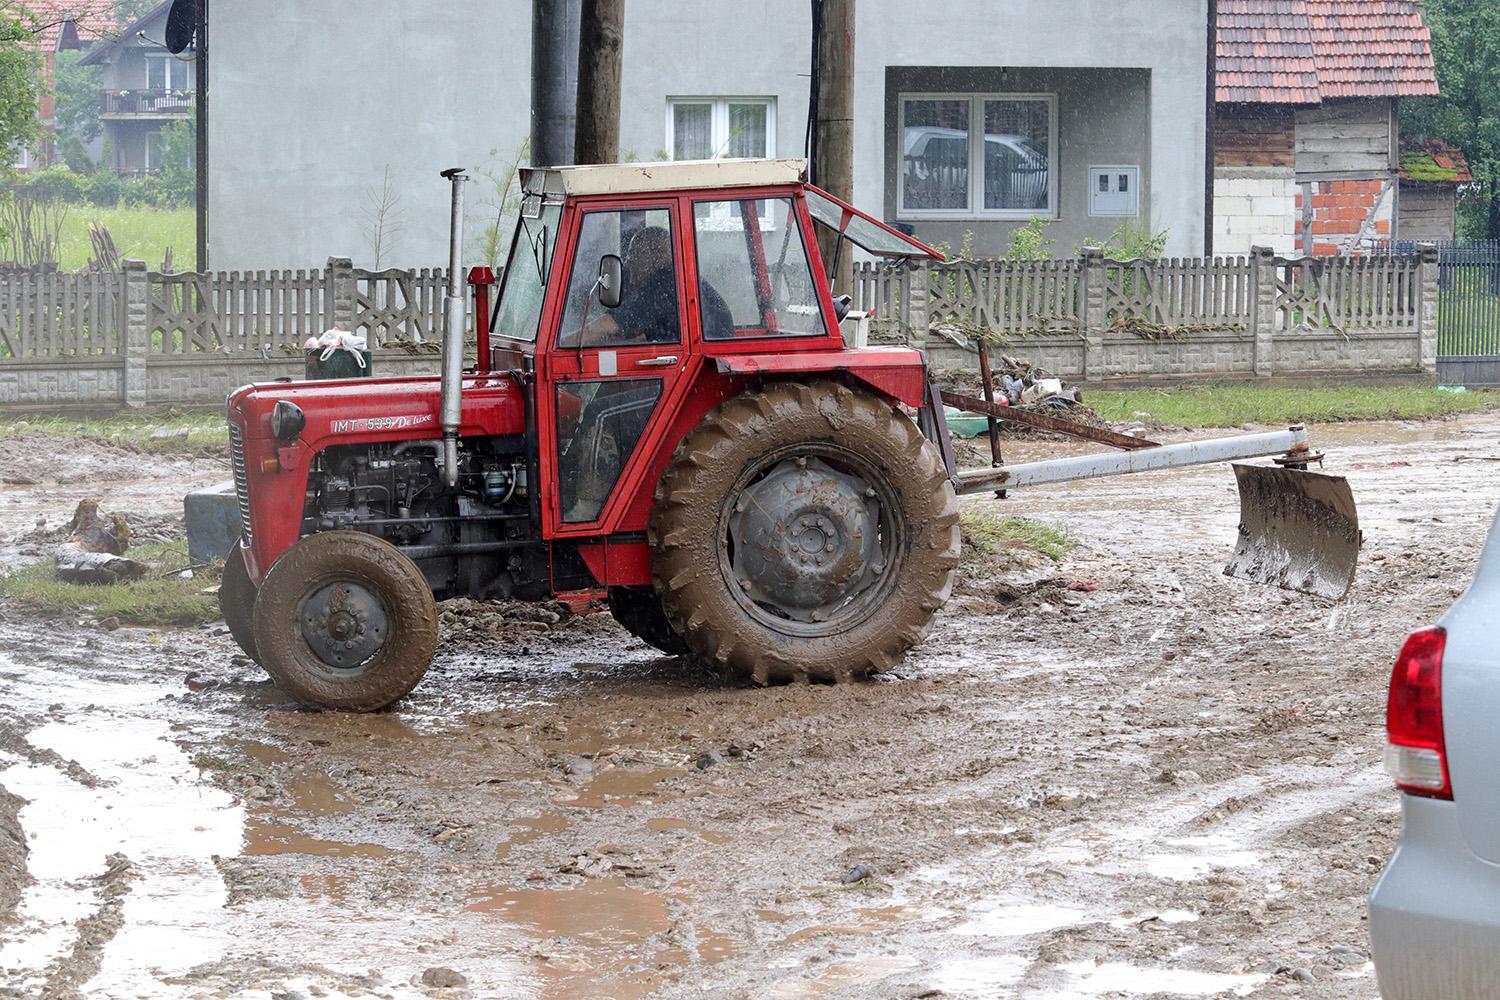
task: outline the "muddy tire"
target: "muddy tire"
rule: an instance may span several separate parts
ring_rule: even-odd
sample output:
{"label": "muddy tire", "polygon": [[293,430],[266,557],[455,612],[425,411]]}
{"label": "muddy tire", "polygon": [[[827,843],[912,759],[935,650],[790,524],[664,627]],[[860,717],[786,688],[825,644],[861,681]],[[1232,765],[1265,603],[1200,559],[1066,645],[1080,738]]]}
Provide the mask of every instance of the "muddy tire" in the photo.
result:
{"label": "muddy tire", "polygon": [[258,590],[250,579],[245,564],[242,550],[237,543],[235,548],[226,558],[218,595],[220,609],[230,633],[243,652],[253,660],[259,661],[253,629],[253,610]]}
{"label": "muddy tire", "polygon": [[845,680],[890,669],[923,637],[933,615],[949,598],[960,553],[957,498],[938,455],[909,418],[878,397],[834,382],[776,383],[728,400],[707,415],[679,444],[657,487],[648,533],[654,582],[667,618],[693,653],[764,684],[776,680]]}
{"label": "muddy tire", "polygon": [[328,709],[368,712],[390,705],[410,692],[426,673],[436,649],[438,629],[434,597],[420,569],[389,543],[362,532],[334,531],[306,536],[279,558],[265,578],[256,599],[253,620],[261,664],[280,688],[305,704]]}
{"label": "muddy tire", "polygon": [[682,656],[690,651],[680,635],[666,618],[660,598],[652,587],[611,587],[609,591],[609,604],[612,615],[624,629],[640,640],[670,656]]}

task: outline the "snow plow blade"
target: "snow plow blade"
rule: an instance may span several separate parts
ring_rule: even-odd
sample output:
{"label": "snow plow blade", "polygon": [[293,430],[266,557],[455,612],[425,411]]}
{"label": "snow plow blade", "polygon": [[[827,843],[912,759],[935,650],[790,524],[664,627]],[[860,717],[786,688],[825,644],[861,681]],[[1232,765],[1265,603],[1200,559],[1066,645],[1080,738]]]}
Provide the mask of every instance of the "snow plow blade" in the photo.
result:
{"label": "snow plow blade", "polygon": [[1337,600],[1345,596],[1352,583],[1362,540],[1355,503],[1347,480],[1343,477],[1279,467],[1234,464],[1242,506],[1236,551],[1224,571],[1225,575]]}

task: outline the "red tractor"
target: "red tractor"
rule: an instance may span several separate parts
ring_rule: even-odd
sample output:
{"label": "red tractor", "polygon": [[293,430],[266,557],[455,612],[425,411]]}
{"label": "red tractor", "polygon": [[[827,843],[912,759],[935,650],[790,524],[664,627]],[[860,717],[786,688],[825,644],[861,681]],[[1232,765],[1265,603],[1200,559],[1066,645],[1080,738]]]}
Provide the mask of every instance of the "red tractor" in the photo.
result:
{"label": "red tractor", "polygon": [[[286,692],[312,705],[359,711],[379,709],[406,695],[427,671],[438,640],[434,596],[538,600],[576,594],[605,594],[619,624],[665,653],[691,653],[762,683],[783,679],[845,679],[890,668],[915,644],[949,595],[959,558],[958,495],[1101,472],[1027,478],[1026,466],[957,474],[921,354],[911,349],[847,347],[839,329],[850,300],[832,296],[814,224],[839,234],[835,259],[849,243],[877,256],[938,257],[932,250],[805,182],[801,161],[726,161],[573,167],[523,172],[523,204],[494,310],[476,295],[477,365],[461,370],[465,308],[458,257],[463,177],[454,173],[454,229],[442,376],[260,384],[239,389],[227,403],[243,541],[226,566],[220,601],[232,635]],[[1306,450],[1294,431],[1225,453],[1166,459],[1144,468]]]}

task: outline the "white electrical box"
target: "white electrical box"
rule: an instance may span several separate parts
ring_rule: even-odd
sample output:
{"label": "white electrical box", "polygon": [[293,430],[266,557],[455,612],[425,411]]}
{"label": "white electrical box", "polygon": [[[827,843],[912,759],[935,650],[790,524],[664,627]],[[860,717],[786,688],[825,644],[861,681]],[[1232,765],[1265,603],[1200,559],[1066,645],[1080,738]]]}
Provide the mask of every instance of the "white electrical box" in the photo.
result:
{"label": "white electrical box", "polygon": [[1133,217],[1139,215],[1139,166],[1090,166],[1089,171],[1089,216],[1108,217]]}

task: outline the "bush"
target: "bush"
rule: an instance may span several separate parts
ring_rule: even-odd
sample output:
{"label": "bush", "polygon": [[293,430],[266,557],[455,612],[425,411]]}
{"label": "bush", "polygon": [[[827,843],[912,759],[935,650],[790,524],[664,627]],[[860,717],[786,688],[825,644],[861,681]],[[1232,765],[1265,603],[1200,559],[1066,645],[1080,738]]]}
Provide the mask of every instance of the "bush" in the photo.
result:
{"label": "bush", "polygon": [[120,202],[129,183],[110,171],[100,171],[87,178],[85,196],[91,204],[101,207],[116,207]]}
{"label": "bush", "polygon": [[1055,241],[1047,238],[1047,229],[1055,220],[1032,217],[1026,225],[1010,232],[1005,257],[1011,261],[1026,260],[1046,260],[1053,258]]}
{"label": "bush", "polygon": [[85,188],[85,179],[62,165],[53,165],[29,175],[16,190],[38,201],[57,200],[68,202],[82,202]]}

